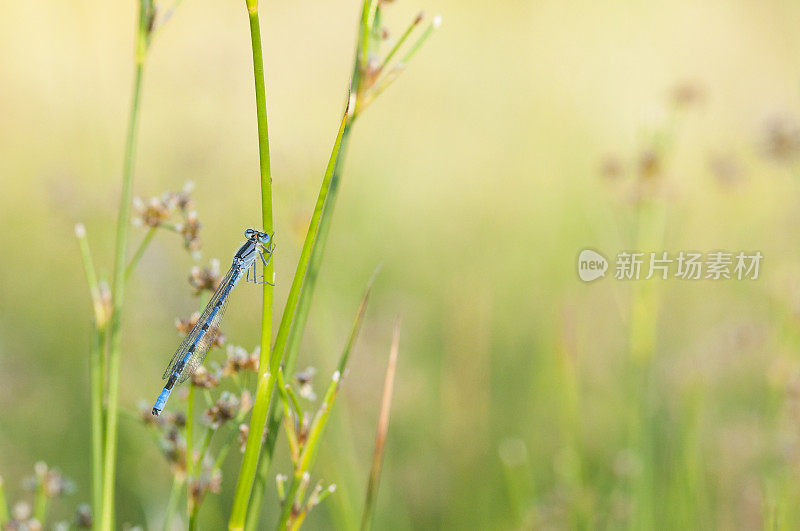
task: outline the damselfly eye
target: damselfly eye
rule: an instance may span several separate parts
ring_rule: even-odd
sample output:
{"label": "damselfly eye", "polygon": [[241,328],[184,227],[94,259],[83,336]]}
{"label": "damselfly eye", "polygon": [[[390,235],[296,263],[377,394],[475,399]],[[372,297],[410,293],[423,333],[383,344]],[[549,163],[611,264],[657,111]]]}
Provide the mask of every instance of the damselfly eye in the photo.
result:
{"label": "damselfly eye", "polygon": [[253,229],[246,229],[245,232],[245,237],[252,240],[254,238],[256,231]]}
{"label": "damselfly eye", "polygon": [[270,240],[270,236],[269,235],[265,233],[261,233],[259,236],[259,239],[262,244],[268,244]]}

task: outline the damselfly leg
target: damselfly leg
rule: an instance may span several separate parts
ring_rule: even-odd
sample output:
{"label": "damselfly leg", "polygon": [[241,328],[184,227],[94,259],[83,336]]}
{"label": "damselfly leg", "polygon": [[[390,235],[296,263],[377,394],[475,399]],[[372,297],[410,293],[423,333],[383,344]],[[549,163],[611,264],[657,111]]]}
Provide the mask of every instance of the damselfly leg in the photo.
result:
{"label": "damselfly leg", "polygon": [[[275,247],[274,242],[271,242],[269,248],[265,246],[261,245],[257,252],[265,270],[272,257]],[[264,279],[264,275],[258,276],[257,273],[257,262],[254,260],[252,267],[252,279],[249,277],[251,272],[249,267],[246,276],[246,282],[251,282],[258,285],[268,284],[269,285],[274,286],[275,284]],[[265,254],[268,256],[265,258]]]}

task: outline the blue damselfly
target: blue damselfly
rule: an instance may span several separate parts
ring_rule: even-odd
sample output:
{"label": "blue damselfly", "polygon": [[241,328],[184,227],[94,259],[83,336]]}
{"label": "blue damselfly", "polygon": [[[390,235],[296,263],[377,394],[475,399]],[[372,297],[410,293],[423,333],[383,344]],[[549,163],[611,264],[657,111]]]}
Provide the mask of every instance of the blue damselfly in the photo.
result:
{"label": "blue damselfly", "polygon": [[245,233],[246,241],[235,254],[230,269],[209,301],[197,322],[173,355],[162,376],[167,382],[157,399],[152,410],[153,415],[160,415],[175,385],[186,381],[202,363],[210,347],[214,342],[232,290],[244,275],[245,281],[260,284],[267,282],[256,275],[257,259],[258,257],[266,268],[274,250],[273,236],[253,229],[247,229]]}

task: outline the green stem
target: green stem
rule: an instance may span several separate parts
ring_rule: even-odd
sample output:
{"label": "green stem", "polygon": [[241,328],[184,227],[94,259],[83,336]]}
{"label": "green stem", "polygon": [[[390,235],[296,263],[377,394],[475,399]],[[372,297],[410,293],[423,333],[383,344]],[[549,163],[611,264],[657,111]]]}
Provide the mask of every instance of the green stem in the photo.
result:
{"label": "green stem", "polygon": [[199,451],[198,456],[197,462],[199,466],[201,466],[211,442],[214,432],[214,430],[210,428],[207,428],[204,438]]}
{"label": "green stem", "polygon": [[146,249],[149,245],[156,233],[157,227],[151,227],[148,231],[137,249],[126,270],[125,275],[125,281],[129,280],[136,266],[142,257]]}
{"label": "green stem", "polygon": [[[195,392],[195,386],[190,382],[188,391],[187,402],[186,423],[185,427],[186,449],[186,469],[187,479],[190,486],[193,479],[194,464],[193,445],[194,409],[195,402],[194,398]],[[193,507],[194,503],[190,492],[187,496],[187,512],[190,516],[194,512]]]}
{"label": "green stem", "polygon": [[83,224],[79,223],[75,228],[76,236],[78,240],[80,252],[85,274],[90,291],[90,296],[92,301],[95,320],[95,326],[98,328],[105,328],[108,318],[104,307],[102,303],[98,280],[88,242],[85,228]]}
{"label": "green stem", "polygon": [[148,3],[143,0],[140,2],[139,23],[139,30],[137,34],[137,48],[132,100],[126,144],[121,197],[117,229],[113,283],[113,311],[111,321],[109,357],[107,427],[105,446],[102,509],[100,517],[100,530],[109,531],[113,528],[113,513],[117,443],[120,359],[121,355],[121,317],[124,298],[126,259],[131,211],[134,157],[138,128],[138,118],[148,30]]}
{"label": "green stem", "polygon": [[[192,509],[189,514],[189,525],[188,527],[189,531],[193,531],[197,529],[197,517],[198,513],[199,505],[195,505]],[[191,494],[188,495],[191,497]]]}
{"label": "green stem", "polygon": [[94,314],[94,322],[92,330],[92,340],[90,350],[90,387],[92,452],[91,459],[92,489],[92,507],[94,511],[99,511],[102,504],[103,450],[104,425],[103,416],[103,409],[105,357],[106,324],[108,318],[101,297],[97,277],[86,234],[86,230],[83,224],[77,224],[75,230],[79,245],[81,256],[93,306]]}
{"label": "green stem", "polygon": [[104,349],[106,338],[106,330],[98,330],[95,325],[92,332],[92,340],[90,356],[91,404],[91,421],[92,453],[91,467],[92,479],[92,507],[96,512],[102,506],[103,492],[103,440],[104,434],[103,407],[104,361]]}
{"label": "green stem", "polygon": [[[292,350],[286,351],[286,345],[292,345],[292,338],[298,325],[305,326],[305,316],[297,323],[303,309],[309,305],[307,293],[309,289],[313,290],[313,282],[309,285],[310,269],[314,267],[314,256],[320,254],[317,250],[324,237],[321,226],[332,207],[330,205],[335,199],[334,179],[338,181],[336,168],[339,167],[351,122],[349,112],[351,106],[348,98],[348,106],[345,110],[312,216],[276,337],[273,352],[273,362],[276,366],[270,371],[276,375],[278,367],[286,352],[285,369],[287,374],[293,373],[296,355],[291,355]],[[276,404],[270,404],[270,419],[265,443],[266,451],[261,457],[257,476],[248,513],[246,529],[252,531],[257,527],[264,492],[268,483],[268,475],[282,414]]]}
{"label": "green stem", "polygon": [[180,477],[175,476],[173,480],[168,503],[163,527],[164,531],[168,531],[172,529],[171,524],[172,519],[177,509],[180,497],[180,494],[185,483],[185,477]]}
{"label": "green stem", "polygon": [[[243,529],[246,513],[257,465],[268,408],[274,379],[268,369],[271,364],[270,352],[273,296],[273,287],[266,282],[263,289],[261,351],[257,385],[247,442],[237,482],[228,529],[237,530]],[[262,231],[269,233],[273,232],[272,200],[265,86],[260,29],[257,0],[246,0],[249,19],[253,62],[257,118],[262,212]],[[273,278],[274,259],[265,267],[264,276],[268,281]]]}
{"label": "green stem", "polygon": [[405,42],[413,31],[423,20],[423,13],[419,13],[405,31],[401,37],[386,56],[381,65],[376,71],[375,76],[378,77]]}
{"label": "green stem", "polygon": [[315,459],[318,447],[336,397],[353,347],[357,338],[366,309],[373,282],[376,276],[377,270],[370,279],[366,288],[353,323],[349,337],[340,357],[339,362],[320,406],[309,429],[307,439],[302,448],[300,456],[296,464],[291,485],[285,501],[277,528],[282,530],[287,528],[293,516],[294,508],[302,512],[302,507],[297,507],[290,501],[297,498],[300,506],[305,490],[300,484],[308,484],[303,479],[309,471]]}
{"label": "green stem", "polygon": [[0,528],[4,528],[3,527],[10,519],[9,511],[6,497],[4,487],[3,479],[0,476]]}

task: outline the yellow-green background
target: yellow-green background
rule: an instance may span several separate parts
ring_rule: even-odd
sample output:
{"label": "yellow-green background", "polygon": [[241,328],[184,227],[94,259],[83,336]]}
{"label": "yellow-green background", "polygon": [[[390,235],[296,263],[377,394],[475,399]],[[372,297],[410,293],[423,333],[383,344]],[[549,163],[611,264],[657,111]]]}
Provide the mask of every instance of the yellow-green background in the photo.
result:
{"label": "yellow-green background", "polygon": [[[323,272],[298,366],[314,365],[326,378],[342,346],[363,285],[377,262],[385,264],[315,472],[340,487],[306,522],[311,529],[351,525],[360,515],[393,319],[401,313],[403,325],[394,405],[375,523],[378,529],[562,527],[716,527],[778,525],[796,529],[800,491],[800,427],[791,386],[800,368],[798,329],[800,188],[795,164],[765,160],[759,148],[766,116],[800,117],[800,7],[791,1],[615,2],[400,0],[387,7],[385,20],[396,37],[420,8],[444,15],[444,23],[401,77],[359,120],[354,130]],[[61,468],[79,487],[72,496],[53,505],[53,517],[68,518],[74,506],[89,499],[88,357],[90,305],[72,227],[83,221],[100,270],[109,274],[132,72],[135,1],[0,2],[0,470],[12,500],[24,496],[17,487],[37,459]],[[252,69],[244,1],[185,0],[151,47],[145,80],[134,193],[147,197],[194,182],[204,244],[202,262],[217,256],[226,266],[246,227],[257,226],[260,216]],[[281,307],[334,136],[350,72],[359,1],[294,2],[261,0],[276,218],[277,307]],[[601,160],[610,153],[632,168],[653,134],[669,121],[671,88],[688,81],[701,88],[703,100],[682,112],[661,176],[669,191],[663,250],[760,250],[765,257],[758,281],[660,282],[656,343],[640,379],[628,353],[631,284],[607,278],[586,286],[576,276],[579,249],[593,247],[610,257],[633,246],[633,211],[600,175]],[[192,263],[173,234],[160,232],[130,286],[124,326],[121,401],[127,410],[156,397],[164,364],[179,341],[171,322],[196,308],[185,280]],[[170,485],[168,468],[145,430],[133,421],[121,421],[117,521],[159,527]],[[228,340],[252,348],[258,337],[260,290],[242,285],[227,312]],[[208,529],[222,526],[228,511],[237,458],[230,456],[222,495],[209,498],[200,516]],[[728,157],[742,172],[736,186],[720,186],[708,164],[712,156]],[[275,514],[275,492],[270,489],[266,505]],[[641,379],[646,390],[629,394]],[[273,471],[288,470],[283,457]],[[133,228],[134,246],[144,232]]]}

